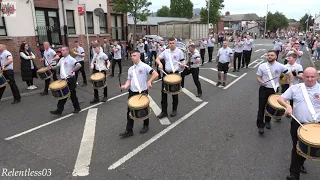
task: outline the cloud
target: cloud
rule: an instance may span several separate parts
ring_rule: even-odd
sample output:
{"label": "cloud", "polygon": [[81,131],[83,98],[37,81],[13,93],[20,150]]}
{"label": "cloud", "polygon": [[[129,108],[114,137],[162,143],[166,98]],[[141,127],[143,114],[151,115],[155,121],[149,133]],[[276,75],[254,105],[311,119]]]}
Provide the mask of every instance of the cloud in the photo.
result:
{"label": "cloud", "polygon": [[[316,13],[320,13],[320,6],[319,0],[309,0],[305,1],[297,0],[272,0],[274,1],[266,0],[255,0],[257,1],[249,0],[225,0],[224,3],[225,7],[222,11],[223,15],[227,10],[232,14],[255,13],[259,16],[265,16],[267,9],[267,4],[275,3],[273,5],[269,5],[269,10],[273,13],[277,11],[281,12],[289,18],[292,18],[298,20],[305,14],[310,12],[306,9],[310,9],[312,17]],[[167,6],[170,7],[170,0],[148,0],[153,3],[150,7],[151,11],[155,12],[163,6]],[[191,0],[193,3],[195,8],[205,7],[205,0]]]}

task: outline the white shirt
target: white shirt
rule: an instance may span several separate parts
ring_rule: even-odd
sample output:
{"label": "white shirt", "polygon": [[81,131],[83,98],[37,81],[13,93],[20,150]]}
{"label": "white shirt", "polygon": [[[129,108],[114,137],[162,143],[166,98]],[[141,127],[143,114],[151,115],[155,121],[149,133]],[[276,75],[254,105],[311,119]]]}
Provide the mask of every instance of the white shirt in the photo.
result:
{"label": "white shirt", "polygon": [[[297,56],[296,63],[301,65],[302,55],[303,55],[303,51],[299,51],[301,54],[301,56]],[[291,54],[294,54],[294,51],[288,51],[287,56]]]}
{"label": "white shirt", "polygon": [[143,43],[139,43],[137,49],[138,49],[140,53],[144,53],[145,49],[144,51],[144,44]]}
{"label": "white shirt", "polygon": [[208,41],[208,47],[214,47],[215,40],[212,36],[211,40],[209,36]]}
{"label": "white shirt", "polygon": [[[60,78],[62,79],[66,79],[68,75],[70,75],[72,71],[72,69],[76,66],[77,60],[69,55],[66,57],[62,57],[57,65],[59,68],[60,66]],[[75,72],[73,72],[72,75],[75,75]]]}
{"label": "white shirt", "polygon": [[[288,62],[285,66],[288,70],[290,72],[296,72],[297,75],[301,73],[303,73],[303,67],[299,64],[295,63],[292,65],[291,66]],[[294,79],[293,84],[298,84],[303,80],[301,80],[298,78],[294,76]],[[290,84],[289,79],[288,80],[287,84]]]}
{"label": "white shirt", "polygon": [[103,52],[98,53],[100,54],[95,54],[92,60],[92,63],[95,63],[95,69],[98,71],[106,70],[107,69],[106,65],[106,61],[108,61],[108,56]]}
{"label": "white shirt", "polygon": [[157,43],[156,42],[152,42],[151,45],[152,51],[157,51]]}
{"label": "white shirt", "polygon": [[56,53],[53,49],[49,48],[49,49],[44,51],[45,66],[49,66],[48,61],[52,66],[53,64],[53,66],[57,64],[57,61],[52,61],[56,55]]}
{"label": "white shirt", "polygon": [[224,48],[223,47],[219,49],[217,55],[218,58],[219,56],[219,62],[221,63],[225,63],[230,62],[230,58],[233,56],[233,52],[231,48],[228,47]]}
{"label": "white shirt", "polygon": [[[273,88],[272,83],[273,82],[268,80],[270,80],[267,69],[267,63],[269,65],[273,81],[274,81],[276,88],[280,86],[279,81],[280,75],[283,73],[288,74],[289,72],[287,68],[287,67],[280,63],[276,61],[275,61],[273,65],[272,65],[268,62],[266,62],[259,65],[257,72],[257,75],[262,77],[263,82],[269,81],[266,86],[268,88]],[[276,79],[273,79],[274,78]]]}
{"label": "white shirt", "polygon": [[121,46],[120,45],[116,45],[116,47],[114,47],[118,50],[116,51],[114,51],[114,59],[116,60],[120,60],[121,58]]}
{"label": "white shirt", "polygon": [[205,40],[201,40],[200,45],[200,49],[205,49],[207,44],[207,41]]}
{"label": "white shirt", "polygon": [[135,64],[129,68],[128,72],[128,76],[127,79],[130,80],[131,80],[130,89],[131,91],[135,92],[139,92],[139,90],[134,79],[133,71],[135,71],[136,76],[140,87],[142,92],[148,89],[147,85],[148,75],[153,73],[153,69],[148,65],[140,61],[137,65]]}
{"label": "white shirt", "polygon": [[[77,49],[78,54],[84,54],[85,52],[83,48],[79,46]],[[84,57],[78,55],[74,58],[79,62],[80,61],[84,61]]]}
{"label": "white shirt", "polygon": [[[302,84],[297,84],[292,86],[280,96],[288,100],[293,100],[293,115],[302,123],[308,123],[313,122],[313,119],[302,92],[301,85]],[[306,87],[311,103],[313,106],[315,110],[316,114],[316,121],[320,123],[320,84],[316,83],[313,87]]]}
{"label": "white shirt", "polygon": [[252,39],[244,41],[244,45],[243,50],[247,51],[251,51],[252,49],[254,40]]}
{"label": "white shirt", "polygon": [[200,65],[200,63],[196,63],[196,61],[199,57],[200,59],[200,56],[199,51],[195,49],[194,53],[190,55],[192,56],[190,58],[191,60],[192,64],[193,63],[191,66],[191,68],[198,68]]}
{"label": "white shirt", "polygon": [[275,41],[274,46],[274,50],[280,51],[283,44],[282,43],[282,42]]}
{"label": "white shirt", "polygon": [[168,57],[172,57],[171,58],[173,65],[175,71],[178,71],[180,67],[180,61],[183,61],[185,57],[184,56],[183,51],[176,47],[175,50],[171,51],[170,49],[166,49],[159,55],[160,59],[164,59],[165,61],[165,71],[168,72],[172,72],[172,68],[170,62],[170,58]]}
{"label": "white shirt", "polygon": [[[0,54],[0,60],[1,62],[0,65],[1,63],[0,70],[4,64],[8,59],[10,57],[12,57],[12,55],[9,51],[5,50]],[[9,64],[5,69],[6,70],[13,70],[13,62]]]}
{"label": "white shirt", "polygon": [[241,41],[239,42],[240,46],[239,47],[238,43],[235,42],[234,47],[235,52],[240,53],[244,52],[243,51],[243,47],[244,43],[245,42]]}

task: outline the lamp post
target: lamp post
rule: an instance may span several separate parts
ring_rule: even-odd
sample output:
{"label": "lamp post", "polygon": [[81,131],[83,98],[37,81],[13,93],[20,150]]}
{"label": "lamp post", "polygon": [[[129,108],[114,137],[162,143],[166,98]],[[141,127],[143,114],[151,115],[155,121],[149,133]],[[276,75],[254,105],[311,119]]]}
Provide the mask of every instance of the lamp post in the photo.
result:
{"label": "lamp post", "polygon": [[307,15],[307,20],[306,33],[308,32],[309,20],[309,19],[311,15],[310,9],[305,9],[303,10],[308,10],[309,12],[308,17]]}
{"label": "lamp post", "polygon": [[269,5],[273,5],[274,3],[270,4],[267,4],[267,10],[265,18],[265,24],[263,37],[265,37],[266,31],[267,19],[268,13],[268,9]]}
{"label": "lamp post", "polygon": [[210,23],[209,19],[210,15],[209,17],[210,9],[210,0],[205,1],[207,2],[207,7],[208,5],[207,9],[208,7],[208,15],[207,19],[208,29],[208,37],[210,34],[210,28],[209,23]]}

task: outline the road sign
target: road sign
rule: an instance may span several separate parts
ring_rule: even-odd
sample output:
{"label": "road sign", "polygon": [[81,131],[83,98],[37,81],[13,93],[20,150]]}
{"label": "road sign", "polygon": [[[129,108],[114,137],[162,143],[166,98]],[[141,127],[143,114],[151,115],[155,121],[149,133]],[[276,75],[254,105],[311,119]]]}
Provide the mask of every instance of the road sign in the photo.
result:
{"label": "road sign", "polygon": [[78,13],[80,16],[84,15],[85,12],[84,7],[85,6],[78,6]]}

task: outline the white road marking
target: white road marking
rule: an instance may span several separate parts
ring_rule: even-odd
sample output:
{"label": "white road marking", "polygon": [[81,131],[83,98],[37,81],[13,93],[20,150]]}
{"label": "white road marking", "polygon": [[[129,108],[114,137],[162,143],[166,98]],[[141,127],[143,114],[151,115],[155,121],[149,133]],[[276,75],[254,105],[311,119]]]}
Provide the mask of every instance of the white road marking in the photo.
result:
{"label": "white road marking", "polygon": [[259,49],[254,52],[258,52],[262,49]]}
{"label": "white road marking", "polygon": [[257,65],[258,63],[258,65],[262,63],[263,61],[264,63],[264,59],[256,59],[256,60],[252,62],[247,66],[249,67],[253,65],[253,64],[257,64],[253,67],[255,68]]}
{"label": "white road marking", "polygon": [[[5,138],[5,140],[11,140],[21,136],[27,134],[36,130],[42,128],[51,124],[55,123],[72,116],[75,114],[71,113],[69,114],[54,120],[38,126],[25,131],[9,137]],[[82,112],[89,109],[93,108],[99,105],[103,104],[103,102],[102,102],[95,104],[85,108],[80,111]],[[128,92],[124,92],[126,93],[123,93],[119,95],[113,97],[109,99],[108,100],[107,102],[111,101],[115,99],[125,95],[129,93]]]}
{"label": "white road marking", "polygon": [[144,143],[139,146],[135,149],[111,165],[108,169],[108,170],[112,170],[118,167],[134,156],[141,151],[147,147],[158,139],[164,135],[172,129],[184,121],[193,114],[195,113],[207,104],[209,102],[204,102],[202,103],[194,109],[188,113],[172,124],[160,132]]}
{"label": "white road marking", "polygon": [[[227,75],[234,77],[239,77],[236,75],[232,74],[228,72]],[[211,70],[216,71],[217,71],[219,70],[215,68],[211,68]],[[223,72],[222,72],[223,74],[225,73]]]}
{"label": "white road marking", "polygon": [[216,86],[217,83],[211,80],[199,75],[199,78],[215,86]]}
{"label": "white road marking", "polygon": [[92,108],[94,109],[89,109],[88,112],[84,129],[83,136],[81,142],[79,151],[75,165],[72,175],[75,176],[85,176],[89,175],[89,167],[91,160],[92,153],[94,141],[96,122],[98,109],[96,108]]}
{"label": "white road marking", "polygon": [[185,88],[182,88],[182,92],[183,92],[196,102],[201,102],[202,100],[194,95],[194,94]]}
{"label": "white road marking", "polygon": [[239,77],[226,86],[222,89],[227,89],[228,88],[236,82],[246,75],[248,73],[245,73],[243,74]]}
{"label": "white road marking", "polygon": [[[23,93],[20,94],[21,97],[24,97],[32,95],[38,94],[44,91],[42,90],[34,90],[34,91]],[[8,96],[10,97],[5,97],[0,100],[4,101],[9,100],[9,99],[13,99],[13,96]]]}
{"label": "white road marking", "polygon": [[248,65],[249,68],[252,64],[258,63],[256,62],[260,59],[257,59],[255,60]]}
{"label": "white road marking", "polygon": [[[159,107],[151,97],[151,96],[148,95],[150,102],[149,106],[151,107],[153,111],[156,116],[160,115],[161,111],[161,109]],[[160,123],[163,125],[169,125],[171,124],[170,120],[166,117],[159,119]]]}
{"label": "white road marking", "polygon": [[306,50],[309,51],[309,49],[306,45]]}
{"label": "white road marking", "polygon": [[267,53],[264,54],[260,57],[262,58],[266,57],[265,58],[267,57]]}
{"label": "white road marking", "polygon": [[259,62],[252,68],[255,68],[264,62],[264,60],[263,60]]}

